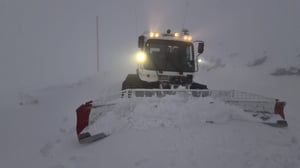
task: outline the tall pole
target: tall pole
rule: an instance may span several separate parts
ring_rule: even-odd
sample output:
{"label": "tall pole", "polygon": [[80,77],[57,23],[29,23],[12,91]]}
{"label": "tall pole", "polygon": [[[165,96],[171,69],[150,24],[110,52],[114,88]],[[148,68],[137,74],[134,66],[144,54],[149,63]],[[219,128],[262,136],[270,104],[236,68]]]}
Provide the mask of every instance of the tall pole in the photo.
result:
{"label": "tall pole", "polygon": [[96,29],[97,43],[97,72],[99,72],[99,16],[96,16]]}

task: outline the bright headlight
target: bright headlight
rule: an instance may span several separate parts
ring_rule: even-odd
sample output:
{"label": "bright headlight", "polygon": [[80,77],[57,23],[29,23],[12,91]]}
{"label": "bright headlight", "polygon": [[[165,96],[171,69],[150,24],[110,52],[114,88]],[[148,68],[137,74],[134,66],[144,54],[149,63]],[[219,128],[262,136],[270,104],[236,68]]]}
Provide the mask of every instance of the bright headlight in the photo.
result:
{"label": "bright headlight", "polygon": [[187,41],[192,41],[192,36],[189,36],[185,35],[184,37],[183,35],[183,39]]}
{"label": "bright headlight", "polygon": [[159,33],[155,33],[155,37],[158,38],[159,37]]}
{"label": "bright headlight", "polygon": [[204,61],[200,58],[198,58],[198,63],[202,63]]}
{"label": "bright headlight", "polygon": [[154,37],[154,33],[152,32],[151,31],[149,35],[152,39]]}
{"label": "bright headlight", "polygon": [[143,52],[139,52],[138,54],[137,52],[136,58],[139,64],[140,63],[141,63],[145,62],[146,58],[146,54]]}

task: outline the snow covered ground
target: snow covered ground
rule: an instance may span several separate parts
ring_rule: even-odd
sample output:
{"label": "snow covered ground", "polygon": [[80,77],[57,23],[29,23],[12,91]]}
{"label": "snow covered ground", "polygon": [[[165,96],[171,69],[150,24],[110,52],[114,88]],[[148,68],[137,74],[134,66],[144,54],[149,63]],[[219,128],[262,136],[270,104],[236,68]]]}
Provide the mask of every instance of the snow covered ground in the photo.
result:
{"label": "snow covered ground", "polygon": [[[299,110],[300,90],[299,65],[300,55],[300,32],[299,11],[300,1],[260,0],[245,1],[235,0],[226,1],[154,0],[143,0],[139,1],[125,0],[119,1],[71,0],[57,1],[17,0],[13,1],[3,0],[0,3],[0,110],[1,114],[0,121],[1,140],[0,147],[0,167],[16,168],[25,167],[68,168],[85,167],[89,168],[142,167],[219,167],[254,168],[262,167],[283,168],[300,167],[300,114]],[[207,84],[210,89],[235,89],[281,99],[288,103],[285,109],[289,128],[278,129],[246,120],[245,116],[240,114],[240,110],[210,99],[188,100],[170,96],[159,100],[133,101],[121,105],[120,111],[115,111],[115,116],[120,116],[123,122],[114,126],[113,134],[107,138],[89,145],[80,145],[75,134],[75,109],[84,102],[113,94],[120,90],[125,74],[135,71],[136,63],[133,58],[136,51],[137,36],[147,30],[163,32],[170,27],[174,33],[183,27],[189,28],[195,40],[205,40],[205,52],[200,56],[209,63],[200,68],[195,80]],[[95,16],[100,16],[100,74],[72,83],[96,72],[96,32]]]}
{"label": "snow covered ground", "polygon": [[[286,110],[289,128],[276,128],[244,120],[244,116],[239,109],[208,98],[193,98],[185,99],[175,96],[168,96],[159,100],[131,101],[121,107],[128,107],[120,109],[119,117],[125,116],[123,120],[125,124],[115,128],[112,135],[100,141],[86,145],[80,145],[77,140],[75,129],[75,109],[83,102],[113,93],[120,88],[121,81],[108,80],[104,81],[100,79],[103,75],[88,78],[71,85],[57,86],[30,93],[20,93],[16,100],[9,103],[1,104],[0,128],[2,135],[0,146],[0,160],[1,167],[35,167],[58,168],[103,167],[107,168],[122,167],[176,167],[211,167],[236,168],[243,167],[247,168],[262,167],[279,168],[286,167],[300,167],[300,146],[299,119],[300,115],[296,103],[288,103],[298,101],[297,93],[300,88],[296,88],[295,93],[283,92],[287,95],[278,95],[287,98],[288,104]],[[273,95],[270,93],[264,93],[260,94]],[[279,82],[275,86],[280,87]]]}

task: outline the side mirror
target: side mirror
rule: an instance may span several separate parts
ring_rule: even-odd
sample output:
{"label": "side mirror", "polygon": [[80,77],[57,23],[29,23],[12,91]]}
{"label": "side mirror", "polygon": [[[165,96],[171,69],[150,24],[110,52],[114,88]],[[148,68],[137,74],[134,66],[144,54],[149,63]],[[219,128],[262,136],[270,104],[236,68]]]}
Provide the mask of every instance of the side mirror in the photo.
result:
{"label": "side mirror", "polygon": [[204,49],[204,42],[203,41],[199,41],[198,46],[198,53],[201,54],[203,53]]}
{"label": "side mirror", "polygon": [[141,35],[143,36],[139,36],[138,41],[138,48],[141,48],[141,50],[144,46],[145,36]]}

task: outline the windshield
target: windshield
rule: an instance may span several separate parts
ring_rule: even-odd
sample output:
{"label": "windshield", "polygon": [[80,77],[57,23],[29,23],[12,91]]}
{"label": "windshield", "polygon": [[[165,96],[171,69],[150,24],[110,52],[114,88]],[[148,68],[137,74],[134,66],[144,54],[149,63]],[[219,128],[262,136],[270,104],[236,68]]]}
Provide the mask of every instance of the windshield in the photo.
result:
{"label": "windshield", "polygon": [[144,62],[144,68],[146,69],[153,70],[166,71],[189,72],[194,72],[195,70],[195,66],[193,54],[193,47],[192,43],[191,43],[176,41],[165,40],[151,39],[152,40],[148,40],[146,44],[145,51],[147,54],[147,60],[145,64]]}

